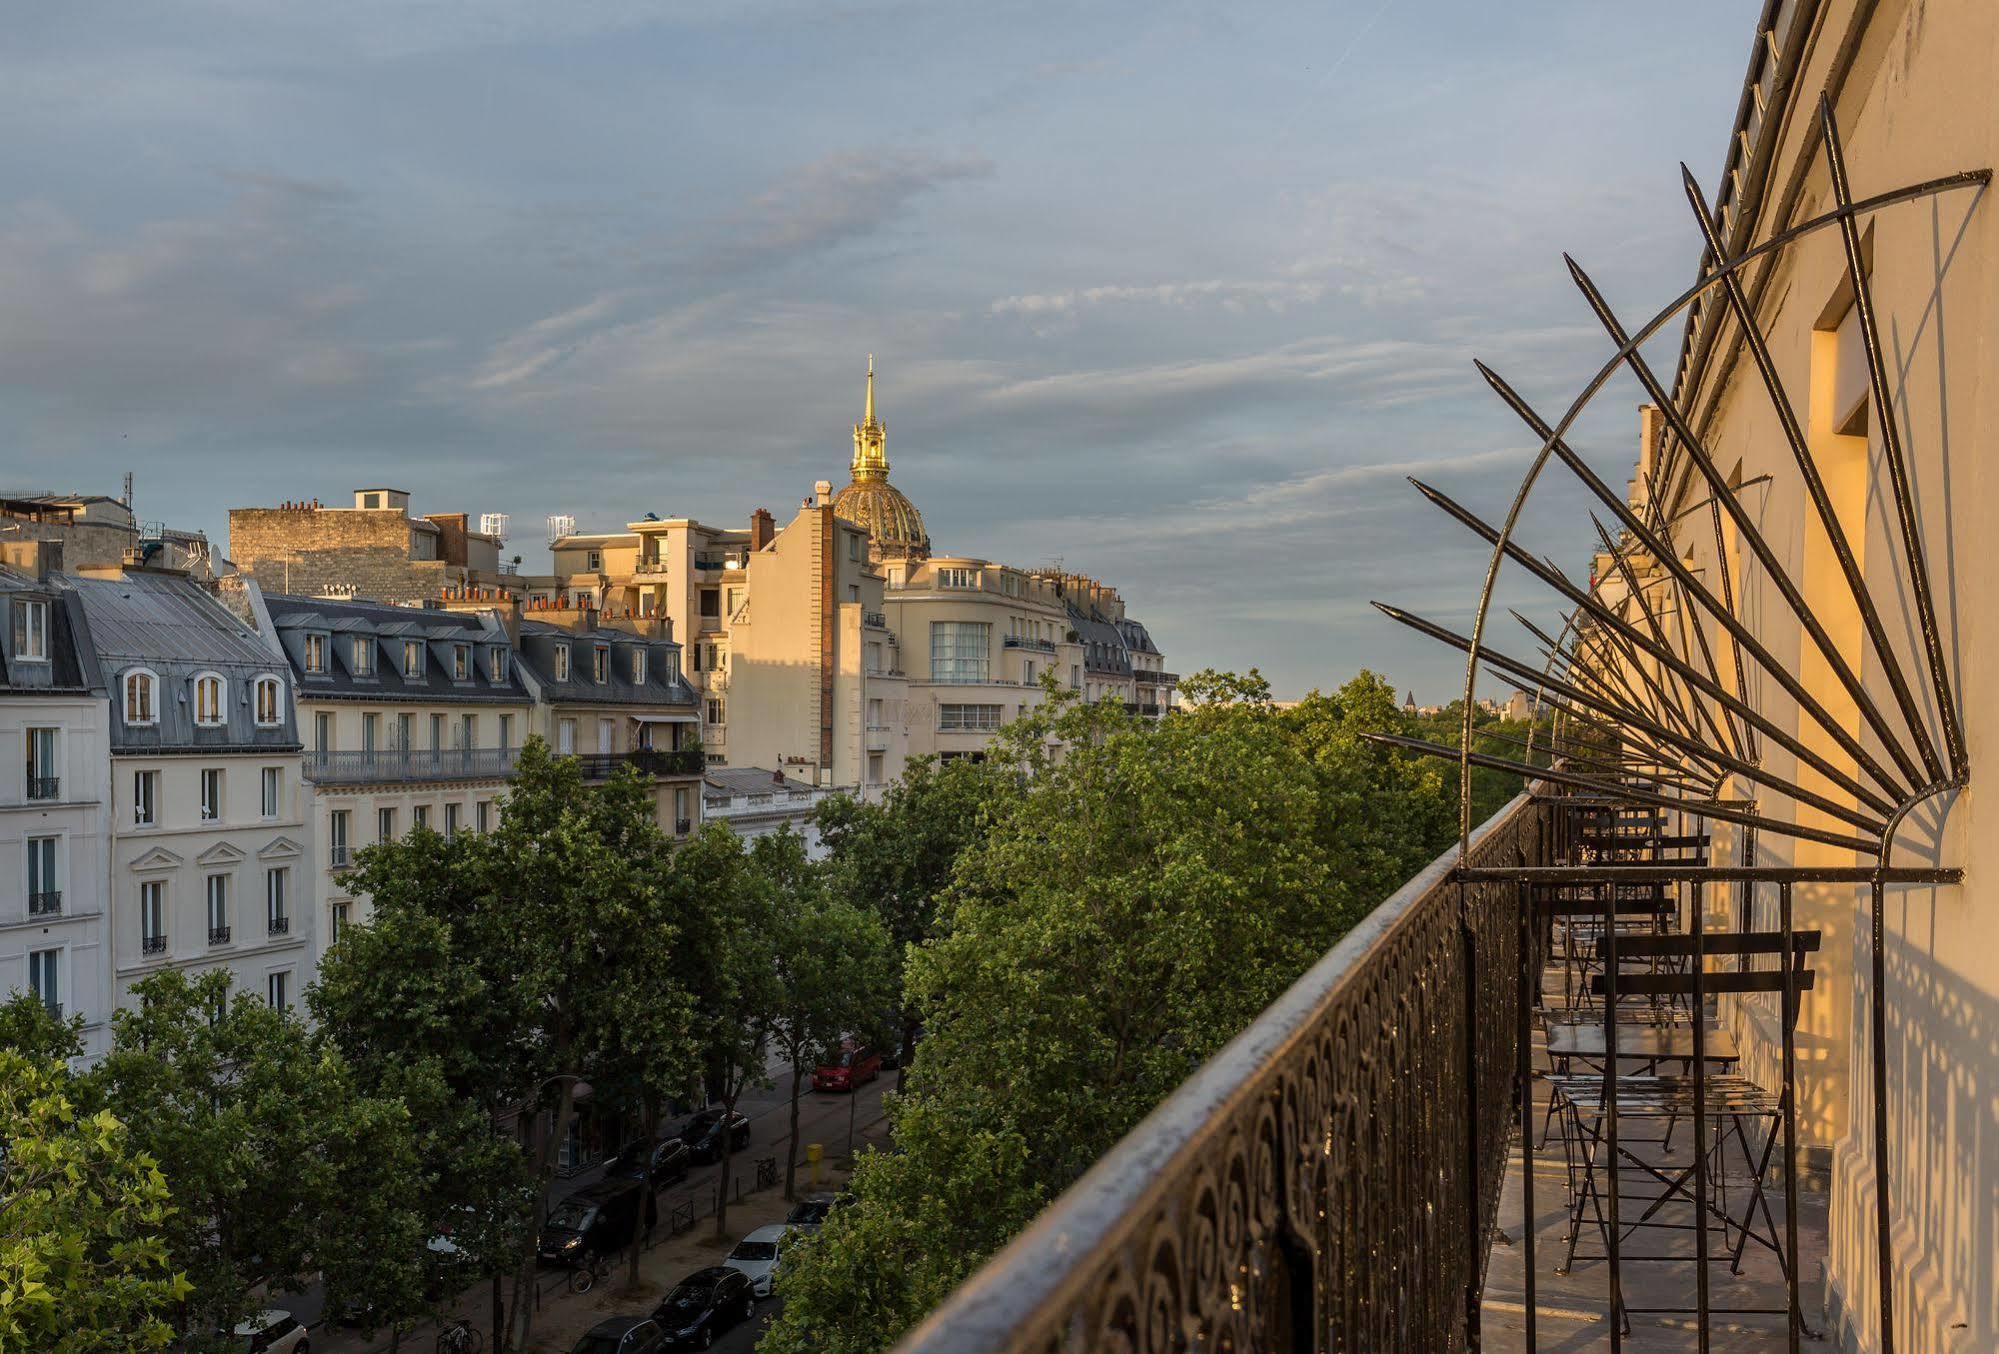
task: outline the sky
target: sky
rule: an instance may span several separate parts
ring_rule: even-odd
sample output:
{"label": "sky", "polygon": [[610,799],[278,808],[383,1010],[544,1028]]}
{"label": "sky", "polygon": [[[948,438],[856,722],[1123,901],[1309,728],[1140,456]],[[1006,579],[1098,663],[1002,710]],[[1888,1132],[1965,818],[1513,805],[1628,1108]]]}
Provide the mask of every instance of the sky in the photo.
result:
{"label": "sky", "polygon": [[[1338,685],[1366,665],[1427,703],[1462,689],[1462,659],[1375,613],[1376,597],[1461,625],[1475,606],[1487,552],[1409,487],[1416,474],[1488,516],[1502,516],[1537,444],[1472,368],[1482,357],[1542,409],[1562,409],[1611,350],[1561,261],[1572,252],[1632,325],[1692,282],[1699,238],[1678,180],[1684,160],[1713,195],[1753,35],[1755,5],[1320,0],[1306,4],[748,1],[701,5],[610,0],[180,0],[172,5],[0,0],[0,489],[115,493],[130,470],[138,515],[226,540],[226,510],[389,485],[412,491],[416,512],[510,513],[509,553],[542,570],[549,513],[607,530],[650,512],[736,526],[761,505],[785,519],[818,478],[843,483],[871,352],[894,482],[920,506],[936,550],[1088,572],[1116,585],[1178,671],[1261,668],[1281,697]],[[1613,382],[1578,426],[1577,446],[1617,485],[1635,455],[1639,388]],[[1529,503],[1530,544],[1579,575],[1594,538],[1580,501],[1555,484]],[[1503,599],[1546,622],[1554,595],[1509,582]]]}

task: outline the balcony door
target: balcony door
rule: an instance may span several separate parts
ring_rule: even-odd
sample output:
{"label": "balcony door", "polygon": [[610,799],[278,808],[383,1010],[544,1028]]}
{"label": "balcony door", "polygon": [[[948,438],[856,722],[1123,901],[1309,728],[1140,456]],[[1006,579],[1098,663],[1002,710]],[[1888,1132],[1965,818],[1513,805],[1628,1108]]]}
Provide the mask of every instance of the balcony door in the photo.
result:
{"label": "balcony door", "polygon": [[572,719],[563,719],[558,722],[557,735],[557,747],[558,755],[568,756],[576,754],[576,721]]}

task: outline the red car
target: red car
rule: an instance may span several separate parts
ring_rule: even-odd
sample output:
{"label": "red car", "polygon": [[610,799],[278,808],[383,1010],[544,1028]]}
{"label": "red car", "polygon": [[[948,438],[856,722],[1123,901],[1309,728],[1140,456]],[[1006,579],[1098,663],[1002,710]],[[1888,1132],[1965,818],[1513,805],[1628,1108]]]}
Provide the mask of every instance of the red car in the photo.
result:
{"label": "red car", "polygon": [[879,1054],[864,1046],[851,1046],[841,1050],[835,1061],[818,1066],[813,1073],[812,1083],[814,1090],[829,1091],[854,1091],[864,1084],[877,1078],[881,1072],[882,1058]]}

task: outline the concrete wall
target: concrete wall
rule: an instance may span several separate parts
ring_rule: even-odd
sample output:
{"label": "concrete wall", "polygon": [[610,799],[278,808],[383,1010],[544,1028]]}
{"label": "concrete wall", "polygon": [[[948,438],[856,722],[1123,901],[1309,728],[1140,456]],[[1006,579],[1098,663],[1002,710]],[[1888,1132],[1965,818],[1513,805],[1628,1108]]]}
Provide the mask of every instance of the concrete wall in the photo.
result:
{"label": "concrete wall", "polygon": [[413,559],[410,519],[401,509],[330,509],[307,507],[289,508],[240,508],[229,510],[229,553],[233,562],[267,591],[311,596],[351,589],[357,597],[390,603],[415,604],[436,599],[444,588],[466,582],[466,568],[440,559]]}

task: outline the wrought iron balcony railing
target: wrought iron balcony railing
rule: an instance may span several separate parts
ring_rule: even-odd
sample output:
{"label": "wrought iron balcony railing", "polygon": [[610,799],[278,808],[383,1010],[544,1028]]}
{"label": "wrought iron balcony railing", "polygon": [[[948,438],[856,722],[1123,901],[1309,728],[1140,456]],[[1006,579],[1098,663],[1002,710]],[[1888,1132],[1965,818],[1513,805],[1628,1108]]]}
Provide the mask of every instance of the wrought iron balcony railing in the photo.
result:
{"label": "wrought iron balcony railing", "polygon": [[167,937],[163,934],[142,936],[142,955],[155,955],[164,953],[167,948]]}
{"label": "wrought iron balcony railing", "polygon": [[1167,686],[1178,685],[1180,675],[1172,672],[1140,669],[1134,671],[1133,675],[1136,682],[1141,685],[1152,685]]}
{"label": "wrought iron balcony railing", "polygon": [[44,917],[60,915],[62,910],[62,894],[60,890],[42,890],[28,894],[28,916],[33,917]]}
{"label": "wrought iron balcony railing", "polygon": [[517,748],[460,748],[431,750],[385,749],[370,751],[334,751],[309,753],[303,760],[303,773],[308,780],[323,784],[407,783],[435,780],[502,779],[512,775],[518,756]]}
{"label": "wrought iron balcony railing", "polygon": [[645,774],[659,777],[700,775],[705,769],[705,751],[698,747],[676,749],[639,749],[622,753],[583,754],[575,756],[583,777],[588,780],[608,779],[623,767],[630,766]]}
{"label": "wrought iron balcony railing", "polygon": [[1057,650],[1054,641],[1024,636],[1006,636],[1003,640],[1003,648],[1024,649],[1048,653],[1053,653]]}
{"label": "wrought iron balcony railing", "polygon": [[272,936],[282,936],[289,934],[289,924],[290,920],[288,916],[277,916],[267,918],[268,934]]}
{"label": "wrought iron balcony railing", "polygon": [[210,945],[219,945],[229,943],[232,934],[231,927],[226,925],[218,926],[211,925],[208,932],[208,937]]}
{"label": "wrought iron balcony railing", "polygon": [[30,776],[27,781],[27,799],[35,801],[57,800],[60,796],[60,777]]}
{"label": "wrought iron balcony railing", "polygon": [[[1519,973],[1519,916],[1511,884],[1458,884],[1456,844],[1362,922],[1230,1044],[1210,1060],[897,1347],[898,1354],[1040,1354],[1053,1350],[1314,1349],[1323,1351],[1464,1350],[1476,1314],[1508,1156],[1523,1002]],[[1471,837],[1472,864],[1538,863],[1542,849],[1541,810],[1522,795]]]}

